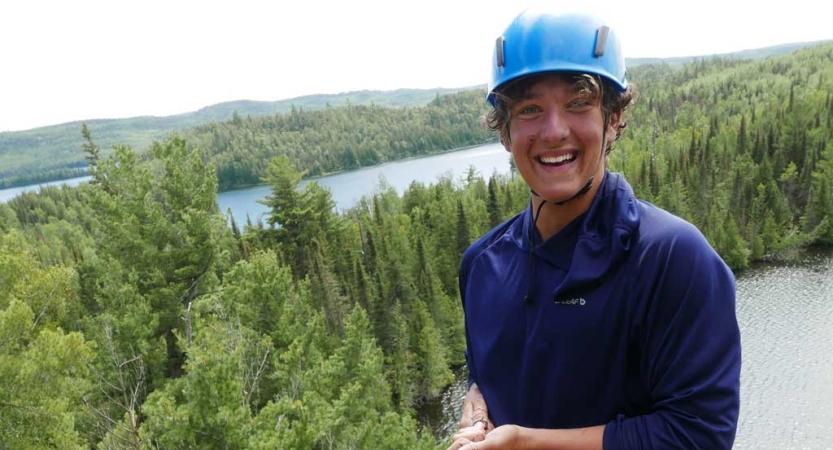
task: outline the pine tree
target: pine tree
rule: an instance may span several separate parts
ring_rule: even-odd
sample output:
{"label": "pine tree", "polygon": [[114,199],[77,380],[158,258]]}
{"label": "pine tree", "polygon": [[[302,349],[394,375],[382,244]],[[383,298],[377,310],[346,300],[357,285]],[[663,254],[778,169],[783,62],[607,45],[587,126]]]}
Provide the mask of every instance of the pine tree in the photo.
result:
{"label": "pine tree", "polygon": [[462,255],[471,243],[468,227],[468,223],[462,200],[461,198],[458,198],[457,203],[456,242],[455,248],[458,256]]}
{"label": "pine tree", "polygon": [[487,208],[489,215],[489,226],[494,227],[502,222],[502,217],[500,205],[499,206],[495,177],[494,175],[489,179],[488,188],[488,199]]}

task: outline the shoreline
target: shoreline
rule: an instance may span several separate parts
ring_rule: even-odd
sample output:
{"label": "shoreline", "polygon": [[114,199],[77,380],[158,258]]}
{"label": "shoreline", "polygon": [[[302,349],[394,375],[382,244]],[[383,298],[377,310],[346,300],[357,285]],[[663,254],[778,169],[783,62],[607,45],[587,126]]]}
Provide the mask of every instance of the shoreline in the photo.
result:
{"label": "shoreline", "polygon": [[[314,181],[318,179],[340,174],[360,171],[384,166],[390,164],[415,160],[466,150],[494,143],[499,143],[499,141],[495,140],[482,143],[465,146],[437,152],[382,162],[374,165],[363,166],[353,169],[328,172],[313,176],[309,176],[302,177],[301,181]],[[260,184],[238,185],[230,188],[218,190],[218,193],[222,193],[259,187],[268,185],[265,183]]]}
{"label": "shoreline", "polygon": [[[301,181],[311,181],[339,174],[353,172],[385,166],[389,164],[421,159],[470,149],[481,146],[500,142],[495,140],[482,143],[469,145],[435,152],[382,162],[378,164],[366,166],[362,166],[355,169],[329,172],[320,174],[315,176],[303,177]],[[55,186],[67,185],[74,186],[83,182],[77,180],[87,179],[92,176],[88,174],[79,176],[38,182],[20,186],[11,186],[0,189],[0,202],[5,203],[11,200],[22,193],[31,191],[46,186],[57,185]],[[237,185],[222,189],[218,189],[218,195],[223,193],[260,187],[268,185],[265,182],[259,184]],[[6,198],[1,193],[18,190]],[[78,181],[74,184],[70,184],[76,181]]]}

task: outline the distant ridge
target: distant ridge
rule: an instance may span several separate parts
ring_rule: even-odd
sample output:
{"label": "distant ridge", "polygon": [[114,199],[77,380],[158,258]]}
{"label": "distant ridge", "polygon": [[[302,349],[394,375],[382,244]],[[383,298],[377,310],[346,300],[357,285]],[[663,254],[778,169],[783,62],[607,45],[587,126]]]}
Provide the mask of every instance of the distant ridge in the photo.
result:
{"label": "distant ridge", "polygon": [[[406,88],[388,91],[368,90],[354,91],[335,94],[319,94],[274,101],[237,100],[207,106],[196,111],[161,117],[153,116],[142,116],[129,118],[81,120],[22,131],[0,132],[0,189],[68,178],[85,174],[87,165],[80,150],[82,142],[80,130],[82,122],[87,124],[95,140],[106,154],[114,144],[125,144],[139,150],[145,149],[155,140],[160,140],[171,133],[212,122],[231,120],[236,112],[241,117],[288,113],[294,108],[309,110],[356,105],[376,104],[380,106],[397,107],[424,105],[438,96],[485,88],[485,84],[458,88],[412,89]],[[627,63],[629,67],[653,64],[665,64],[676,68],[692,61],[716,57],[738,59],[756,59],[785,54],[799,49],[833,41],[833,40],[786,44],[725,54],[666,58],[628,58]]]}
{"label": "distant ridge", "polygon": [[821,40],[798,43],[791,43],[761,48],[744,50],[735,52],[707,55],[675,57],[661,58],[626,58],[626,66],[629,67],[652,64],[666,64],[673,67],[677,67],[693,61],[718,57],[720,58],[739,59],[757,59],[780,55],[793,52],[802,48],[816,46],[824,43],[833,42],[833,40]]}
{"label": "distant ridge", "polygon": [[212,122],[231,120],[236,112],[241,117],[289,113],[293,107],[308,110],[347,106],[376,104],[380,106],[397,107],[424,105],[438,96],[477,89],[478,86],[457,88],[411,89],[406,88],[389,91],[362,90],[335,94],[317,94],[276,101],[239,100],[220,103],[202,108],[197,111],[162,117],[152,116],[140,116],[131,118],[82,120],[21,131],[0,132],[0,189],[69,178],[85,174],[87,165],[80,150],[82,140],[80,131],[82,123],[86,123],[91,131],[94,139],[107,155],[112,145],[125,144],[139,150],[147,148],[154,140],[161,140],[171,133]]}

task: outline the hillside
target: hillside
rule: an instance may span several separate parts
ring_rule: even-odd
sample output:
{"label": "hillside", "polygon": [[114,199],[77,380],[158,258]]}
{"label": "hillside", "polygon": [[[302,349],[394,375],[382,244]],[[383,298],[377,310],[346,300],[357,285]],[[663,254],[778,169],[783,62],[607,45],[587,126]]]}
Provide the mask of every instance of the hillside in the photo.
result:
{"label": "hillside", "polygon": [[493,141],[494,137],[481,123],[480,119],[487,111],[485,87],[436,97],[425,105],[394,108],[375,105],[353,105],[312,110],[295,108],[286,114],[242,117],[236,116],[230,121],[216,121],[185,130],[181,134],[191,147],[198,148],[205,159],[211,160],[217,170],[219,189],[223,191],[237,187],[261,184],[269,162],[277,156],[286,156],[300,170],[311,176],[347,171],[411,157],[422,156]]}
{"label": "hillside", "polygon": [[400,107],[426,104],[437,96],[474,89],[467,88],[405,89],[389,91],[355,91],[337,94],[312,95],[277,101],[259,101],[243,100],[226,102],[206,107],[194,112],[162,117],[146,116],[122,119],[105,119],[83,120],[28,130],[11,132],[0,132],[0,188],[68,178],[84,173],[87,166],[80,151],[82,140],[80,131],[82,123],[86,122],[97,142],[107,154],[113,144],[125,144],[137,149],[145,149],[155,140],[160,140],[170,133],[213,122],[231,120],[235,112],[242,117],[256,117],[290,112],[293,107],[305,110],[313,110],[350,105],[373,105],[389,107]]}
{"label": "hillside", "polygon": [[[170,133],[193,128],[201,125],[231,120],[236,112],[239,117],[260,117],[291,112],[293,107],[307,111],[321,110],[329,106],[335,108],[350,105],[372,105],[396,108],[410,106],[424,105],[439,95],[482,89],[483,85],[446,89],[402,89],[391,91],[356,91],[337,94],[312,95],[277,101],[261,101],[239,100],[212,105],[193,112],[163,117],[146,116],[122,119],[99,119],[79,121],[15,132],[0,132],[0,188],[64,179],[84,174],[87,166],[79,149],[82,141],[80,131],[82,122],[86,122],[96,141],[107,155],[114,144],[124,144],[140,150],[146,149],[153,141],[160,140]],[[676,69],[693,60],[712,58],[733,59],[759,59],[791,52],[804,47],[818,45],[819,41],[782,45],[713,56],[666,58],[637,58],[628,60],[629,68],[659,63]]]}
{"label": "hillside", "polygon": [[769,57],[781,55],[793,52],[802,48],[815,46],[829,41],[812,41],[814,42],[793,43],[761,48],[744,50],[731,53],[708,55],[676,57],[662,58],[627,58],[626,63],[627,67],[631,68],[644,65],[657,64],[665,64],[674,68],[678,68],[688,63],[698,60],[715,58],[741,60],[763,59]]}

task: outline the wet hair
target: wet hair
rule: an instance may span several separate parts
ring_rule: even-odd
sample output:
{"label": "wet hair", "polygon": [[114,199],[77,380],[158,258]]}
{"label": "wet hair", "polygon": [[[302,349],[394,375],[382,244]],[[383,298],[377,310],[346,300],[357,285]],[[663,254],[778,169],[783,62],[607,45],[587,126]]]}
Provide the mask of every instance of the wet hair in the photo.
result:
{"label": "wet hair", "polygon": [[[484,118],[484,122],[489,129],[496,132],[503,143],[510,143],[509,126],[511,119],[511,111],[516,102],[528,94],[529,89],[544,78],[554,74],[575,85],[578,91],[583,93],[593,100],[601,99],[601,106],[604,117],[609,117],[616,112],[623,112],[635,102],[636,92],[631,84],[624,92],[619,92],[610,81],[597,75],[570,72],[554,73],[549,72],[530,75],[512,81],[495,93],[495,106]],[[627,121],[622,113],[617,127],[616,140],[620,137],[627,125]],[[606,155],[612,150],[612,144],[605,150]]]}

